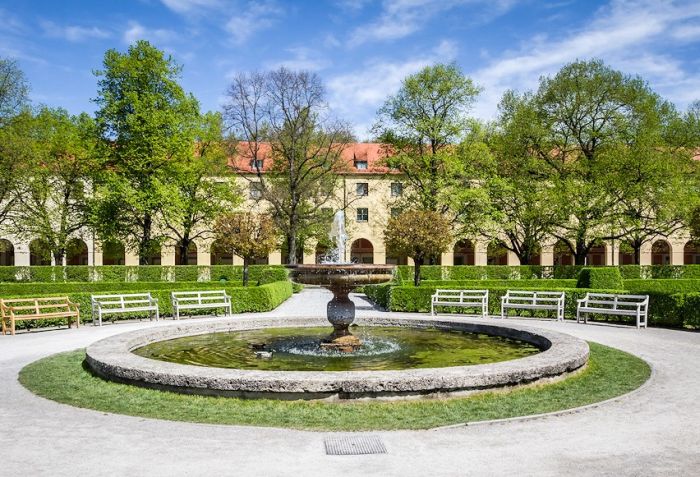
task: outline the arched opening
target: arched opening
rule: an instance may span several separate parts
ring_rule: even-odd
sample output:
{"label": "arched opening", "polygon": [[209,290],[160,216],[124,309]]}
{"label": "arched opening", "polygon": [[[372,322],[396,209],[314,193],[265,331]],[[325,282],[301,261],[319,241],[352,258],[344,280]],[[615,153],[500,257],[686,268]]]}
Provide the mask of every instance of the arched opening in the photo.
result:
{"label": "arched opening", "polygon": [[487,265],[508,265],[508,250],[500,244],[494,243],[489,243],[487,250]]}
{"label": "arched opening", "polygon": [[700,265],[700,242],[694,241],[690,241],[685,244],[684,249],[684,264],[688,265],[692,264],[696,264]]}
{"label": "arched opening", "polygon": [[670,265],[671,261],[671,249],[669,243],[664,240],[658,240],[652,244],[652,265]]}
{"label": "arched opening", "polygon": [[125,249],[124,245],[117,241],[106,241],[102,246],[102,261],[103,265],[111,266],[116,265],[125,265]]}
{"label": "arched opening", "polygon": [[475,250],[474,245],[472,241],[466,239],[462,239],[456,243],[453,250],[454,254],[454,265],[475,265]]}
{"label": "arched opening", "polygon": [[181,241],[175,245],[175,265],[197,265],[197,247],[194,242],[190,242],[188,246],[186,254],[182,254],[181,247]]}
{"label": "arched opening", "polygon": [[586,259],[586,264],[592,266],[606,266],[606,248],[605,244],[599,243],[591,248],[588,253]]}
{"label": "arched opening", "polygon": [[536,245],[530,258],[530,262],[529,265],[540,265],[541,263],[541,247],[538,243],[538,245]]}
{"label": "arched opening", "polygon": [[146,257],[147,261],[147,265],[161,265],[161,246],[158,246],[149,251],[149,252]]}
{"label": "arched opening", "polygon": [[635,263],[634,250],[630,244],[623,241],[620,245],[618,257],[618,265],[634,265]]}
{"label": "arched opening", "polygon": [[215,241],[210,245],[211,263],[213,265],[233,265],[233,253],[227,250]]}
{"label": "arched opening", "polygon": [[[324,260],[328,260],[330,258],[329,255],[330,250],[329,247],[321,243],[316,245],[315,252],[315,264],[321,264]],[[340,258],[342,262],[342,257],[340,257]]]}
{"label": "arched opening", "polygon": [[559,239],[554,246],[554,265],[561,266],[569,266],[574,265],[575,261],[572,253],[565,241]]}
{"label": "arched opening", "polygon": [[386,248],[386,264],[395,265],[408,265],[408,257],[405,255],[401,255],[396,252],[390,248]]}
{"label": "arched opening", "polygon": [[29,246],[30,254],[30,265],[37,266],[44,266],[51,265],[51,254],[50,249],[47,243],[40,239],[36,239],[31,241]]}
{"label": "arched opening", "polygon": [[354,241],[351,246],[351,261],[355,263],[374,264],[374,259],[373,255],[374,253],[372,244],[369,240],[361,238]]}
{"label": "arched opening", "polygon": [[88,248],[86,243],[82,240],[78,238],[74,238],[69,241],[66,248],[66,264],[70,266],[83,265],[88,265]]}
{"label": "arched opening", "polygon": [[5,239],[0,239],[0,266],[14,266],[14,246],[9,240]]}

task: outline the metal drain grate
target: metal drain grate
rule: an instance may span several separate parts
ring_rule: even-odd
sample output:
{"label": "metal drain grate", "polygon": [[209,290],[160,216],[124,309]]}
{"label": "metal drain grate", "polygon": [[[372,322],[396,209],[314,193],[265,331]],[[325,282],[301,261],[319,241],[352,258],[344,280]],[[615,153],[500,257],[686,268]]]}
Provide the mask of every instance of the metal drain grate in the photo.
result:
{"label": "metal drain grate", "polygon": [[354,455],[377,454],[385,454],[387,451],[382,441],[376,436],[346,436],[348,437],[326,438],[324,441],[327,455]]}

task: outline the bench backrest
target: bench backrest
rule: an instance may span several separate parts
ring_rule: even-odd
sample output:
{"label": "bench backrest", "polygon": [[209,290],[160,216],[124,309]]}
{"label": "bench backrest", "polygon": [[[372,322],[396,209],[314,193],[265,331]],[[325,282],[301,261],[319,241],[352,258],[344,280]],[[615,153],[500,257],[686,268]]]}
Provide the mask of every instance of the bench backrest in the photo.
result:
{"label": "bench backrest", "polygon": [[457,303],[461,302],[476,301],[482,301],[488,297],[488,290],[471,290],[449,289],[437,289],[434,295],[432,295],[433,301],[437,300],[452,301]]}
{"label": "bench backrest", "polygon": [[69,298],[65,297],[48,297],[28,298],[0,299],[0,306],[3,316],[7,313],[11,312],[16,315],[37,315],[45,313],[49,313],[67,311],[65,312],[74,311],[70,309],[76,305],[71,302]]}
{"label": "bench backrest", "polygon": [[599,308],[610,308],[612,309],[623,308],[621,309],[636,308],[640,303],[643,307],[648,305],[649,297],[648,295],[627,295],[611,294],[587,293],[584,299],[586,306],[593,305]]}
{"label": "bench backrest", "polygon": [[503,297],[505,303],[514,304],[550,304],[559,302],[564,300],[565,296],[565,292],[553,291],[519,290],[507,290],[506,294]]}
{"label": "bench backrest", "polygon": [[203,291],[185,291],[171,292],[171,297],[179,303],[187,304],[198,303],[203,303],[220,302],[230,298],[227,294],[225,290],[207,290]]}
{"label": "bench backrest", "polygon": [[122,294],[100,295],[92,295],[91,300],[93,305],[98,305],[102,308],[115,308],[120,309],[134,307],[138,307],[153,304],[154,300],[150,293],[138,293],[136,294]]}

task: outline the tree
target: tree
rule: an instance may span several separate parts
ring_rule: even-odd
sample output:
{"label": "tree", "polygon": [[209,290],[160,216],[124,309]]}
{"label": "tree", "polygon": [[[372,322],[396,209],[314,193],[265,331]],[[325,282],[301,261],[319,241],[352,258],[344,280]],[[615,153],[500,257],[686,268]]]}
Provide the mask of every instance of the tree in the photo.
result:
{"label": "tree", "polygon": [[464,76],[456,65],[436,64],[405,78],[399,91],[388,98],[378,112],[378,118],[372,129],[379,141],[387,145],[390,156],[386,162],[389,166],[400,171],[410,187],[406,188],[404,200],[409,207],[417,207],[446,214],[450,210],[451,198],[457,190],[465,186],[468,175],[467,165],[456,152],[456,146],[474,125],[467,114],[480,90],[468,77]]}
{"label": "tree", "polygon": [[215,241],[222,251],[230,252],[244,259],[243,278],[243,285],[247,287],[249,279],[249,266],[251,261],[256,258],[266,256],[277,247],[278,232],[271,217],[265,214],[256,214],[249,212],[234,212],[221,215],[216,221],[214,227]]}
{"label": "tree", "polygon": [[284,236],[290,264],[297,264],[297,252],[304,240],[322,225],[329,226],[329,215],[323,209],[335,193],[339,174],[347,166],[340,155],[351,138],[348,126],[328,115],[324,88],[318,75],[304,71],[298,72],[281,68],[275,71],[237,75],[228,89],[228,101],[224,108],[224,117],[239,142],[236,152],[241,160],[236,167],[241,176],[256,184],[261,200],[268,206],[274,222]]}
{"label": "tree", "polygon": [[420,286],[420,266],[424,264],[425,260],[442,253],[447,249],[452,240],[452,228],[450,222],[442,215],[436,212],[427,210],[410,210],[400,214],[396,217],[390,218],[384,233],[385,248],[394,250],[397,254],[410,256],[414,261],[414,286]]}
{"label": "tree", "polygon": [[0,127],[3,127],[9,119],[20,113],[22,109],[26,106],[29,87],[23,72],[17,65],[16,61],[2,58],[0,58]]}
{"label": "tree", "polygon": [[168,220],[158,214],[171,209],[168,205],[177,194],[168,173],[178,162],[194,156],[196,126],[199,114],[199,106],[193,96],[185,93],[178,83],[181,67],[172,59],[146,41],[138,41],[124,53],[109,49],[104,56],[104,70],[94,72],[98,78],[98,95],[95,101],[99,107],[96,117],[105,162],[102,168],[105,172],[96,191],[93,212],[93,223],[104,240],[119,239],[138,252],[140,264],[145,265],[151,253],[165,238],[165,227],[157,227]]}
{"label": "tree", "polygon": [[22,174],[25,179],[18,184],[13,220],[19,235],[27,239],[38,238],[50,251],[57,265],[64,264],[67,251],[77,236],[88,223],[87,200],[91,180],[98,164],[95,158],[95,122],[86,114],[71,116],[65,110],[42,108],[32,119],[30,127],[25,130],[32,142],[32,160],[24,164]]}
{"label": "tree", "polygon": [[620,182],[620,176],[608,174],[619,152],[636,144],[664,148],[664,143],[651,144],[645,137],[657,136],[654,131],[662,126],[665,105],[640,78],[627,76],[612,69],[599,60],[573,62],[565,66],[552,78],[542,78],[537,93],[522,97],[521,106],[533,122],[526,132],[527,146],[546,171],[546,179],[552,186],[552,196],[561,212],[560,218],[552,233],[571,250],[577,264],[584,264],[588,253],[595,244],[604,239],[619,239],[625,232],[615,228],[623,209],[619,204],[621,195],[629,193],[629,181]]}
{"label": "tree", "polygon": [[180,251],[180,265],[188,265],[188,250],[191,243],[200,238],[207,238],[212,235],[211,224],[216,217],[240,203],[240,195],[229,169],[226,143],[222,135],[221,115],[214,113],[208,113],[201,116],[196,136],[197,147],[193,156],[181,161],[174,161],[168,169],[174,194],[171,201],[164,205],[165,209],[160,212],[171,237],[175,239]]}

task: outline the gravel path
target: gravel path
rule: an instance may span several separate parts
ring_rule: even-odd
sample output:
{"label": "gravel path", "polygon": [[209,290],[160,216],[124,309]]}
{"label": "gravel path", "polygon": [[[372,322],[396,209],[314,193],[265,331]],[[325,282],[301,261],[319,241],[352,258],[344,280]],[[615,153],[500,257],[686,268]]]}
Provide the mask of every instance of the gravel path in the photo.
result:
{"label": "gravel path", "polygon": [[[580,412],[528,420],[424,431],[371,432],[385,443],[387,454],[360,456],[326,456],[323,439],[339,434],[278,429],[179,423],[107,414],[63,405],[34,396],[17,383],[17,373],[25,364],[52,353],[84,347],[97,339],[134,329],[173,324],[168,320],[157,323],[135,322],[67,330],[38,331],[0,338],[0,476],[165,475],[254,475],[268,476],[401,475],[612,475],[700,475],[700,333],[666,330],[525,320],[511,320],[564,332],[634,353],[651,363],[655,372],[649,385],[633,395]],[[328,294],[322,290],[307,289],[266,315],[275,316],[324,315]],[[360,314],[379,314],[363,297],[354,297]]]}

